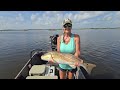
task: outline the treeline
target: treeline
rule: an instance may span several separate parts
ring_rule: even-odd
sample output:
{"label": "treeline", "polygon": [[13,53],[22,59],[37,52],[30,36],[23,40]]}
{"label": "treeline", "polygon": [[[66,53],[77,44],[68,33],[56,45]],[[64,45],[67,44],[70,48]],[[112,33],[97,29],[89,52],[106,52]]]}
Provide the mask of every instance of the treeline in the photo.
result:
{"label": "treeline", "polygon": [[[58,30],[62,30],[62,28],[60,29],[8,29],[0,30],[1,31],[23,31],[36,30],[47,30],[51,31]],[[120,27],[115,27],[117,28],[78,28],[80,29],[76,28],[72,28],[75,30],[80,30],[93,29],[97,29],[95,30],[100,29],[120,29]]]}

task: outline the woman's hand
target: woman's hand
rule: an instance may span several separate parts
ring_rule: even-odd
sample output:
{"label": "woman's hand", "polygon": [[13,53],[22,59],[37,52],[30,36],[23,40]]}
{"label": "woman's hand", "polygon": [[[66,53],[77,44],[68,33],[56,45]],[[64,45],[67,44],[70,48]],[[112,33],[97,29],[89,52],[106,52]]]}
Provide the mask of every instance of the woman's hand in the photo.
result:
{"label": "woman's hand", "polygon": [[80,66],[83,62],[83,60],[79,61],[81,62],[77,62],[76,61],[75,66]]}
{"label": "woman's hand", "polygon": [[54,63],[54,60],[52,59],[48,61],[51,65],[52,64]]}
{"label": "woman's hand", "polygon": [[81,64],[77,62],[76,61],[75,66],[80,66]]}

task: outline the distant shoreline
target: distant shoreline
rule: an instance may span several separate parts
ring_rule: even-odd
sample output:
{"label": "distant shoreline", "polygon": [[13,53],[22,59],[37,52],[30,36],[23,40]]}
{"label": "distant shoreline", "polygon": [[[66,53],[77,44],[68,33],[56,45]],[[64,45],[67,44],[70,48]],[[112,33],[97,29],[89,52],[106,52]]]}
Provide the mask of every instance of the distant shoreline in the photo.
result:
{"label": "distant shoreline", "polygon": [[[5,30],[0,30],[1,31],[23,31],[36,30],[50,30],[51,31],[60,30],[62,29],[19,29],[21,30],[15,29],[3,29]],[[120,27],[116,28],[81,28],[77,29],[73,28],[75,30],[79,30],[92,29],[120,29]]]}

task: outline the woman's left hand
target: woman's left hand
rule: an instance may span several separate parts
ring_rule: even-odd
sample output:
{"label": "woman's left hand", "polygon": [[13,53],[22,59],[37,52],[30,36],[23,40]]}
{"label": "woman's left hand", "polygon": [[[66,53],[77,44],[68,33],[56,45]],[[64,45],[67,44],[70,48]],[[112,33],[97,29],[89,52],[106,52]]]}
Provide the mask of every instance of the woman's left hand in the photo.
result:
{"label": "woman's left hand", "polygon": [[76,62],[75,65],[76,66],[80,66],[80,63]]}
{"label": "woman's left hand", "polygon": [[79,66],[84,63],[83,62],[83,61],[82,58],[80,62],[77,62],[76,61],[75,66]]}

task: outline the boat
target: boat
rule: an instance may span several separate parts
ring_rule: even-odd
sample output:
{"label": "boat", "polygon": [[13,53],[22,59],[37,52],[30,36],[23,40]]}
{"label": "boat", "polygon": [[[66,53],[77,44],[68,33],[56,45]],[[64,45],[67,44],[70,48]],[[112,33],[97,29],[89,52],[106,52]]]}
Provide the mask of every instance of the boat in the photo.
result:
{"label": "boat", "polygon": [[[48,52],[45,50],[39,49],[35,49],[31,51],[30,54],[30,58],[24,66],[19,72],[14,79],[60,79],[59,74],[59,69],[57,64],[53,63],[52,64],[48,62],[41,59],[41,56],[46,53]],[[84,67],[84,66],[77,67],[77,70],[75,74],[74,75],[73,79],[91,79],[91,77],[90,73],[87,72],[85,68],[87,67],[88,69],[90,68],[90,72],[92,71],[94,67],[91,68],[90,66],[89,68],[89,63],[85,64],[88,66]],[[57,43],[56,41],[58,36],[59,36],[57,33],[56,35],[50,36],[51,48],[52,51],[56,51],[57,49],[56,47]]]}

